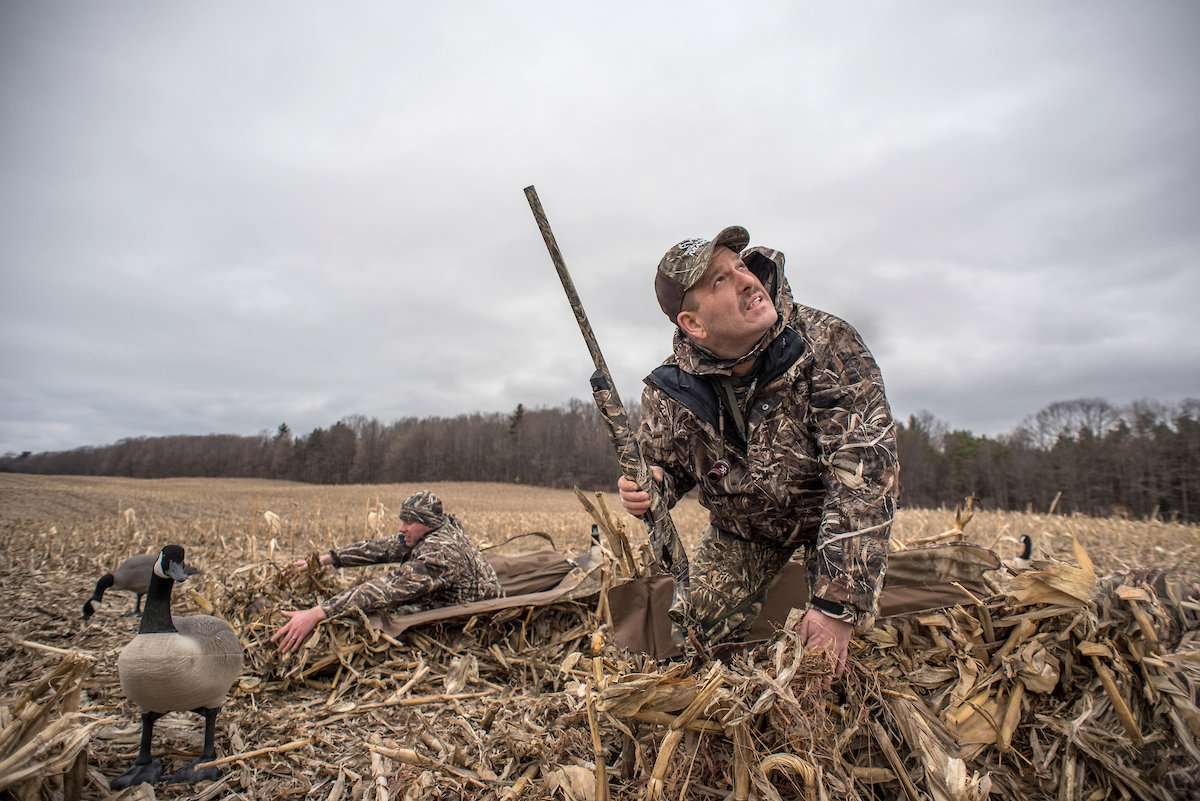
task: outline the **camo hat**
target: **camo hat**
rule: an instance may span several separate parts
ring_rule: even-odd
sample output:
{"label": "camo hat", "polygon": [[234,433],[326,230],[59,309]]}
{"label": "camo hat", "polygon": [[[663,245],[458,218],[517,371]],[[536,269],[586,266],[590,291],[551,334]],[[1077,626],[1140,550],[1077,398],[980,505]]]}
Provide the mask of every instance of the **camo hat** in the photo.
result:
{"label": "camo hat", "polygon": [[723,229],[712,240],[696,239],[683,240],[669,249],[658,264],[655,281],[655,289],[660,307],[673,323],[682,308],[684,294],[700,280],[708,267],[715,249],[723,245],[738,254],[749,244],[748,230],[740,226],[731,226]]}
{"label": "camo hat", "polygon": [[445,521],[445,516],[442,503],[438,497],[429,491],[420,491],[406,498],[401,505],[399,516],[402,521],[422,523],[432,529],[440,527]]}

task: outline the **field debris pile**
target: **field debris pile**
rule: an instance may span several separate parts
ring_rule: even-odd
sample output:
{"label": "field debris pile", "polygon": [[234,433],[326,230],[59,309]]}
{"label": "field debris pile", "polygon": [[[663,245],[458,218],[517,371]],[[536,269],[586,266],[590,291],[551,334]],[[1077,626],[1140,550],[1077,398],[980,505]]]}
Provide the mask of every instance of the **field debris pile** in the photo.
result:
{"label": "field debris pile", "polygon": [[[216,783],[108,793],[106,780],[121,773],[137,753],[138,712],[121,696],[115,655],[137,627],[120,597],[84,626],[73,593],[85,598],[89,583],[81,576],[60,601],[39,590],[70,574],[58,545],[36,544],[0,568],[14,624],[0,651],[0,798],[309,798],[342,801],[405,799],[907,799],[1185,799],[1199,795],[1200,579],[1142,567],[1104,576],[1091,559],[1112,565],[1111,543],[1092,543],[1085,534],[1023,570],[987,574],[994,593],[968,605],[886,619],[852,642],[848,673],[833,680],[823,653],[806,652],[786,630],[772,641],[711,660],[657,662],[614,647],[603,596],[538,608],[524,607],[407,630],[394,638],[354,617],[323,623],[295,655],[282,656],[269,640],[285,610],[310,607],[364,576],[362,572],[285,568],[304,548],[246,548],[257,556],[214,570],[214,559],[176,592],[177,614],[205,611],[228,619],[246,645],[246,668],[220,718],[217,748],[223,775]],[[203,724],[196,715],[171,714],[158,723],[155,749],[168,769],[199,754]],[[595,513],[605,535],[605,586],[645,570],[621,523],[601,507]]]}
{"label": "field debris pile", "polygon": [[1196,652],[1200,588],[1157,573],[1097,579],[1085,549],[1076,545],[1074,562],[1042,561],[1014,576],[994,576],[1004,594],[964,607],[884,620],[855,645],[850,672],[826,691],[830,675],[823,653],[805,653],[792,636],[706,664],[662,664],[621,652],[606,643],[603,606],[574,604],[534,610],[518,609],[407,633],[398,641],[354,618],[321,626],[295,657],[282,658],[269,641],[281,608],[318,602],[343,586],[331,571],[311,569],[296,576],[267,562],[203,584],[192,600],[225,616],[242,632],[250,663],[233,715],[267,696],[290,697],[291,729],[277,744],[303,743],[294,753],[269,756],[302,768],[310,758],[338,768],[311,777],[309,789],[339,786],[405,788],[402,798],[921,798],[981,801],[986,798],[1183,798],[1195,791],[1200,711],[1195,704],[1200,652]]}
{"label": "field debris pile", "polygon": [[86,748],[96,728],[114,722],[114,718],[86,714],[79,711],[82,683],[91,670],[94,660],[87,655],[38,645],[25,641],[16,645],[59,660],[55,666],[34,682],[10,704],[0,706],[0,792],[20,798],[36,798],[43,795],[79,799],[87,777],[88,766]]}

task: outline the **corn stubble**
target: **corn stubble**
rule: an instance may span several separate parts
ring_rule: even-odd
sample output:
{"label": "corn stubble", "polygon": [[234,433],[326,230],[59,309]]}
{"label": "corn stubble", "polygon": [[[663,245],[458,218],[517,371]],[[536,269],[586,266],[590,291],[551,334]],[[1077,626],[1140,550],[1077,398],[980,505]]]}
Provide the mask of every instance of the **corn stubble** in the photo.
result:
{"label": "corn stubble", "polygon": [[[277,482],[183,479],[161,481],[0,475],[0,586],[8,625],[0,658],[0,798],[108,798],[106,778],[120,773],[138,751],[137,711],[120,695],[115,654],[137,629],[125,596],[107,596],[89,625],[78,619],[78,606],[99,576],[126,556],[178,541],[203,571],[176,594],[177,611],[218,613],[236,627],[247,649],[246,671],[222,714],[216,745],[225,775],[213,785],[129,790],[121,798],[511,799],[782,799],[1187,798],[1199,795],[1200,529],[1157,522],[1001,513],[904,510],[894,530],[896,548],[960,538],[1015,556],[1022,533],[1034,536],[1034,561],[1026,573],[990,575],[993,594],[973,605],[886,620],[853,642],[849,672],[827,692],[827,662],[785,633],[769,644],[693,670],[620,653],[606,640],[606,608],[596,601],[506,612],[388,636],[355,619],[322,624],[294,657],[282,657],[268,641],[286,609],[307,607],[374,571],[284,570],[296,558],[391,530],[399,501],[417,486],[318,487]],[[491,484],[434,484],[436,491],[477,540],[497,543],[524,531],[545,531],[563,552],[583,550],[593,518],[570,492]],[[642,527],[590,493],[586,497],[605,534],[607,584],[642,570]],[[170,715],[159,722],[155,747],[171,765],[200,752],[201,730],[192,716]],[[675,513],[680,531],[694,544],[706,515],[688,499]],[[541,541],[524,539],[507,548],[533,547]]]}

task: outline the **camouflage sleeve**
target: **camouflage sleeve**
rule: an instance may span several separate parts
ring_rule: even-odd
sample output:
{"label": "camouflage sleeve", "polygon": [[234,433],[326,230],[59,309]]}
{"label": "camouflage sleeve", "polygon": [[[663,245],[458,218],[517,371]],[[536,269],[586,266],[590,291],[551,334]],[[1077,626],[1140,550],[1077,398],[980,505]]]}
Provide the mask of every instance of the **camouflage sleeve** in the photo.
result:
{"label": "camouflage sleeve", "polygon": [[672,508],[696,483],[687,460],[690,446],[688,442],[678,439],[682,434],[672,418],[669,406],[663,400],[658,390],[648,385],[643,391],[641,403],[641,418],[637,438],[643,457],[649,465],[661,467],[664,473],[661,489],[668,508]]}
{"label": "camouflage sleeve", "polygon": [[818,537],[813,596],[845,605],[855,622],[861,624],[874,615],[886,568],[888,543],[898,490],[898,465],[894,424],[877,363],[855,330],[840,320],[830,328],[830,338],[822,352],[818,352],[811,379],[811,423],[820,454],[826,495]]}
{"label": "camouflage sleeve", "polygon": [[360,541],[340,548],[332,549],[330,553],[334,566],[339,568],[378,564],[403,562],[412,550],[399,535],[386,538]]}
{"label": "camouflage sleeve", "polygon": [[365,581],[343,592],[321,606],[329,619],[352,613],[357,608],[366,613],[385,611],[433,592],[441,586],[443,579],[439,572],[420,561],[411,561],[389,574]]}

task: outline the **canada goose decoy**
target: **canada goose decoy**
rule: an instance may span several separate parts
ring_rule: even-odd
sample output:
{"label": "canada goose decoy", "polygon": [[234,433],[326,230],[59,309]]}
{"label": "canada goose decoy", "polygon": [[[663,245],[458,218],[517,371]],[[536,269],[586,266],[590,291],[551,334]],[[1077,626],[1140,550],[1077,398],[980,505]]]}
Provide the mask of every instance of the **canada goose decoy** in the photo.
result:
{"label": "canada goose decoy", "polygon": [[135,763],[123,774],[109,782],[113,791],[141,783],[153,783],[159,779],[162,769],[160,760],[150,757],[154,722],[168,711],[192,711],[205,717],[204,752],[187,766],[166,776],[166,781],[187,783],[220,777],[220,770],[214,767],[196,770],[197,764],[215,759],[214,739],[216,718],[230,688],[241,672],[243,663],[242,645],[231,627],[221,619],[206,614],[174,618],[171,614],[171,594],[175,582],[186,580],[184,549],[178,545],[166,545],[154,563],[138,634],[122,650],[118,659],[118,671],[122,689],[127,697],[139,705],[142,713],[142,728],[139,754]]}
{"label": "canada goose decoy", "polygon": [[[127,558],[111,573],[107,573],[98,580],[93,595],[83,606],[82,616],[85,621],[90,619],[95,612],[93,603],[102,602],[105,591],[110,589],[136,593],[135,609],[129,614],[141,615],[142,598],[148,588],[154,564],[160,557],[156,554],[140,554]],[[187,566],[186,571],[190,575],[200,572],[194,568]]]}
{"label": "canada goose decoy", "polygon": [[1008,568],[1010,572],[1017,572],[1026,570],[1030,568],[1032,559],[1033,542],[1031,536],[1026,534],[1020,537],[1023,547],[1021,555],[1003,561],[1004,566]]}

